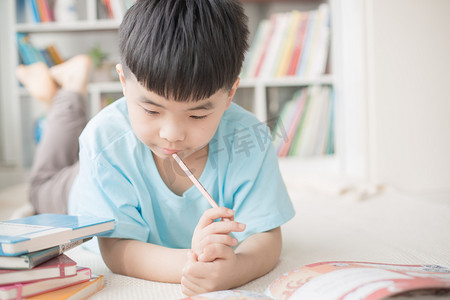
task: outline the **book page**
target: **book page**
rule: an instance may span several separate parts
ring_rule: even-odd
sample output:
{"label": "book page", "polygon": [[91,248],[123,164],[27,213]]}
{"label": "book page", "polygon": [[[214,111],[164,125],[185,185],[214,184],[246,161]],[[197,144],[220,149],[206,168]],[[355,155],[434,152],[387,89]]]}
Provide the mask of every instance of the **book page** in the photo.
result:
{"label": "book page", "polygon": [[0,226],[0,235],[3,236],[21,236],[45,230],[51,229],[54,227],[47,226],[33,225],[25,224],[5,223],[1,223]]}
{"label": "book page", "polygon": [[355,299],[376,300],[414,290],[433,289],[450,289],[450,267],[439,265],[414,265],[382,264],[378,263],[337,261],[317,263],[300,267],[282,275],[269,286],[266,293],[275,299],[339,299],[346,300]]}
{"label": "book page", "polygon": [[[347,299],[361,299],[361,296],[365,296],[382,287],[386,287],[390,285],[393,279],[410,279],[411,277],[402,274],[381,269],[367,268],[357,268],[353,269],[347,269],[335,271],[320,276],[308,282],[299,289],[293,294],[293,298],[306,299],[318,299],[318,297],[325,299],[339,299],[350,291],[352,291],[360,286],[366,285],[365,288],[365,295],[361,295],[361,293],[355,297],[350,297]],[[367,284],[372,282],[376,282],[375,286],[367,286]]]}

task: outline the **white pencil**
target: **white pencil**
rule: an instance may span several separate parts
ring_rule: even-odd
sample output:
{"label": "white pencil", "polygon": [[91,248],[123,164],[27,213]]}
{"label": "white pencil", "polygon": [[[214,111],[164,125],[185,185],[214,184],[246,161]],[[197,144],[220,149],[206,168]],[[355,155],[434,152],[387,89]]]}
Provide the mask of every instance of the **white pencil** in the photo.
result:
{"label": "white pencil", "polygon": [[173,153],[172,156],[186,174],[188,177],[202,194],[207,199],[211,206],[215,208],[219,206],[217,204],[214,200],[198,180],[192,173],[188,167],[186,165],[176,153]]}

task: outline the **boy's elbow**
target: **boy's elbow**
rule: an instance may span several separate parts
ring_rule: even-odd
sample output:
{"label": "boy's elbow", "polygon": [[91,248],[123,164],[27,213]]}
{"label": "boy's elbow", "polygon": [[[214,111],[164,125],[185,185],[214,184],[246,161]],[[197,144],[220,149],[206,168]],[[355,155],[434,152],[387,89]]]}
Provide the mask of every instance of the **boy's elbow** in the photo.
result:
{"label": "boy's elbow", "polygon": [[99,247],[101,252],[102,258],[106,265],[113,273],[125,275],[126,271],[124,267],[124,263],[122,258],[123,256],[121,249],[121,243],[122,239],[114,238],[98,238]]}

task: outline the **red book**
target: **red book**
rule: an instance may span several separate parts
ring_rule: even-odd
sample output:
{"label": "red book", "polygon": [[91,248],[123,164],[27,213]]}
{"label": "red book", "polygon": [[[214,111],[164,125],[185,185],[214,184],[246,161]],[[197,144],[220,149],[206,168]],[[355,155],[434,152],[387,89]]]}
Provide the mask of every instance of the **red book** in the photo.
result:
{"label": "red book", "polygon": [[15,283],[21,283],[38,280],[53,278],[67,277],[76,275],[76,262],[71,259],[65,254],[62,254],[34,268],[22,270],[0,269],[0,285],[10,284]]}
{"label": "red book", "polygon": [[262,66],[264,63],[266,54],[270,44],[276,25],[276,19],[274,14],[271,18],[271,21],[272,25],[268,35],[264,43],[263,50],[259,59],[259,61],[257,67],[255,71],[254,77],[258,77],[261,70]]}
{"label": "red book", "polygon": [[309,21],[309,13],[304,11],[304,15],[299,25],[299,28],[296,39],[296,42],[290,63],[287,74],[289,76],[294,76],[296,73],[297,66],[300,58],[304,43],[306,33],[307,25]]}
{"label": "red book", "polygon": [[91,278],[91,270],[88,268],[84,268],[78,267],[77,271],[75,276],[56,278],[41,280],[34,281],[25,283],[19,283],[8,285],[0,286],[0,299],[5,300],[16,299],[20,299],[44,293],[48,292],[83,282],[89,281]]}

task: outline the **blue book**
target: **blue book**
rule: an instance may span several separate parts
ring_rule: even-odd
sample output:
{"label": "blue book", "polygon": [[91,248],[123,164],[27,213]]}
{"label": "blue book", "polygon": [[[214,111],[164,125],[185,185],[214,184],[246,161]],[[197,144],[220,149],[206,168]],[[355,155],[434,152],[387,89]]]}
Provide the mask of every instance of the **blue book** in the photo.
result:
{"label": "blue book", "polygon": [[53,258],[58,256],[66,251],[76,247],[87,241],[92,239],[92,237],[82,239],[68,243],[46,249],[33,252],[17,256],[0,256],[0,269],[31,269]]}
{"label": "blue book", "polygon": [[0,222],[0,255],[7,256],[16,256],[64,244],[89,237],[102,235],[114,229],[114,219],[110,219],[95,217],[79,216],[75,216],[60,214],[42,214],[8,221]]}
{"label": "blue book", "polygon": [[28,2],[31,10],[34,22],[39,23],[41,22],[39,11],[36,0],[29,0]]}

